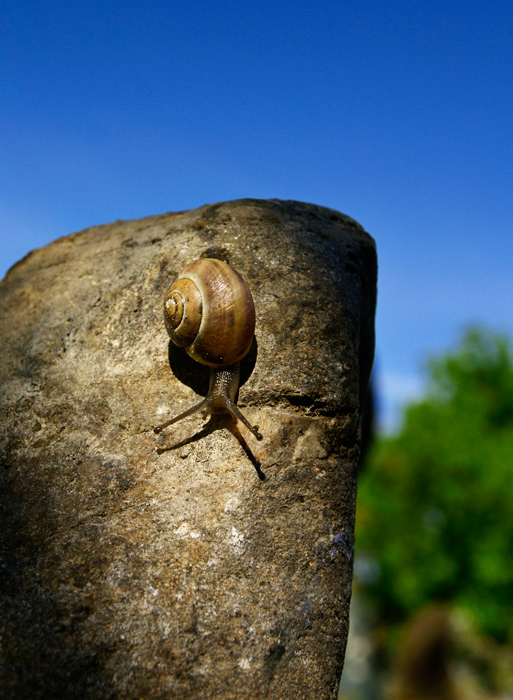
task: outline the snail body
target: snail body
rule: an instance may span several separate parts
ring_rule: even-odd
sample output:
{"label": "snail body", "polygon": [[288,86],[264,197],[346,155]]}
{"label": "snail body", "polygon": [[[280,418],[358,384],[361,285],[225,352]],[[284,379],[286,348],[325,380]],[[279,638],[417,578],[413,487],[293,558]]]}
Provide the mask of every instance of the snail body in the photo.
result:
{"label": "snail body", "polygon": [[228,413],[243,423],[259,441],[262,437],[257,426],[252,426],[237,407],[235,402],[239,384],[239,363],[247,354],[253,341],[255,326],[255,310],[252,295],[242,276],[228,264],[220,260],[203,258],[186,265],[174,279],[166,295],[164,303],[164,316],[166,328],[173,343],[182,348],[195,360],[210,367],[210,384],[207,397],[198,404],[156,428],[157,433],[172,424],[201,410],[207,413]]}

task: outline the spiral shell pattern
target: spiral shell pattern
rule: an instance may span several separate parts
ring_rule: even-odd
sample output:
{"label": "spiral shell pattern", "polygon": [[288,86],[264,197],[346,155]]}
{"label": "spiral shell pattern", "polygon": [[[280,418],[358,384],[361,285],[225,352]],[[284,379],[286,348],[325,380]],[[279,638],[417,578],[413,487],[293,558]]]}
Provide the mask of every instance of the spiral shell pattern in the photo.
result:
{"label": "spiral shell pattern", "polygon": [[220,260],[203,258],[186,265],[178,274],[168,290],[164,305],[164,312],[166,327],[173,343],[185,348],[188,354],[200,363],[213,367],[224,367],[239,361],[247,354],[252,343],[255,326],[255,312],[253,299],[250,290],[241,275],[228,264]]}

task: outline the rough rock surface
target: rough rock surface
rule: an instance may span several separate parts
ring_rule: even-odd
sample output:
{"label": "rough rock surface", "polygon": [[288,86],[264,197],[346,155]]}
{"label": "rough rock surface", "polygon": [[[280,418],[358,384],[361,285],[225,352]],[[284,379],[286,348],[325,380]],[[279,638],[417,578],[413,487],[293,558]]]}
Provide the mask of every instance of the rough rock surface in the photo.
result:
{"label": "rough rock surface", "polygon": [[[0,486],[1,698],[153,698],[180,699],[217,698],[334,699],[345,648],[351,587],[359,409],[373,358],[376,263],[374,241],[355,221],[333,210],[298,202],[243,200],[91,228],[60,239],[17,262],[0,284],[1,379]],[[263,442],[222,416],[205,424],[199,414],[155,435],[152,427],[197,401],[208,387],[208,371],[169,344],[162,318],[162,298],[177,269],[203,255],[225,259],[243,274],[254,295],[257,317],[256,342],[244,363],[239,405],[265,436]],[[159,455],[156,449],[175,446]]]}

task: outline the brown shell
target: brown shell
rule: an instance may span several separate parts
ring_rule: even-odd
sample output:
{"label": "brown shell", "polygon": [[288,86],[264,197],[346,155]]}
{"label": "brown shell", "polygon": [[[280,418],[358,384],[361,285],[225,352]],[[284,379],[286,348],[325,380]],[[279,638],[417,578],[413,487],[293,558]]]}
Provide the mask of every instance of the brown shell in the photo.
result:
{"label": "brown shell", "polygon": [[225,262],[213,259],[203,258],[195,261],[187,265],[180,271],[167,292],[164,308],[166,327],[173,342],[179,346],[184,347],[190,356],[200,363],[215,367],[228,366],[242,359],[248,352],[253,340],[255,325],[255,312],[253,299],[250,290],[241,275]]}

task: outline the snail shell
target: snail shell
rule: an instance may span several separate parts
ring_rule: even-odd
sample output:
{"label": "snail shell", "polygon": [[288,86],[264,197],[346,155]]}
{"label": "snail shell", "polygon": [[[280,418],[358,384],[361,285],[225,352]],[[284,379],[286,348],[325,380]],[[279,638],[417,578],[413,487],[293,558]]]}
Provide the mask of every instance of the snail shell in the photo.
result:
{"label": "snail shell", "polygon": [[211,367],[224,367],[240,361],[248,352],[252,344],[255,328],[255,310],[252,295],[246,283],[239,273],[226,263],[220,260],[204,258],[195,261],[185,266],[178,274],[171,285],[165,298],[164,311],[166,327],[172,341],[178,346],[184,348],[193,359]]}

